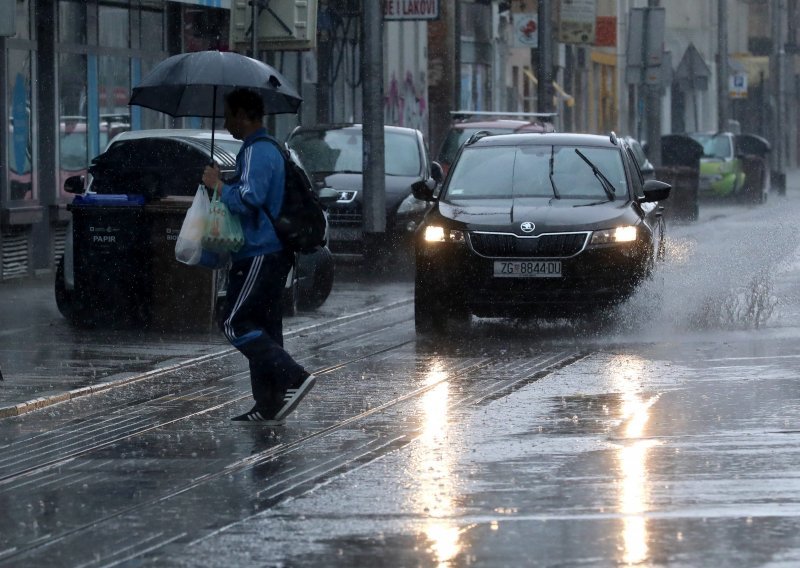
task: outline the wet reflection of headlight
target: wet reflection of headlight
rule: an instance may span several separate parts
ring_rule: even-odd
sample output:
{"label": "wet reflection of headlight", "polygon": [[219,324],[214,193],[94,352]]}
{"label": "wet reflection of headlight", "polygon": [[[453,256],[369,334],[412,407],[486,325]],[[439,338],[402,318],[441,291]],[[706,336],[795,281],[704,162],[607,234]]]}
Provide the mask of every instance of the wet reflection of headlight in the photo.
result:
{"label": "wet reflection of headlight", "polygon": [[457,230],[446,229],[440,226],[426,226],[424,238],[426,242],[444,242],[459,243],[463,244],[465,241],[465,235],[463,231]]}
{"label": "wet reflection of headlight", "polygon": [[594,231],[592,235],[591,244],[603,244],[627,242],[631,242],[637,240],[637,228],[634,226],[624,226],[611,229]]}

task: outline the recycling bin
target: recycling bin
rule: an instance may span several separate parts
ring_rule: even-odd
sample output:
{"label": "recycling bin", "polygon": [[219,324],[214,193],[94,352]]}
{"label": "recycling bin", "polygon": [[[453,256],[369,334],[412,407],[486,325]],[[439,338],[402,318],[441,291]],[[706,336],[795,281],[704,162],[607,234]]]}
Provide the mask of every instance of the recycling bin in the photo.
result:
{"label": "recycling bin", "polygon": [[218,271],[182,264],[175,259],[175,245],[184,218],[191,203],[191,197],[170,197],[152,202],[144,207],[149,233],[149,248],[152,282],[149,298],[149,326],[155,329],[179,332],[209,332],[215,329],[215,309],[220,286]]}
{"label": "recycling bin", "polygon": [[679,220],[692,221],[697,220],[699,213],[699,185],[700,159],[703,154],[703,146],[690,137],[682,134],[670,134],[661,137],[661,166],[655,169],[655,178],[673,186],[668,199],[664,203],[666,217]]}
{"label": "recycling bin", "polygon": [[91,194],[77,197],[68,207],[72,214],[73,224],[73,254],[75,287],[74,300],[76,309],[87,323],[104,327],[113,327],[146,323],[148,315],[147,303],[150,287],[150,269],[147,232],[144,220],[144,201],[140,196]]}

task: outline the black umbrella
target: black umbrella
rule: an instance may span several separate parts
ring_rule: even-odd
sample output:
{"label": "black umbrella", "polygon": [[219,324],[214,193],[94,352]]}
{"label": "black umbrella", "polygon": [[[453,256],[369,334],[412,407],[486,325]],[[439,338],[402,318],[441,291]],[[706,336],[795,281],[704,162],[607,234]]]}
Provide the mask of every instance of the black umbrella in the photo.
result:
{"label": "black umbrella", "polygon": [[[176,117],[195,116],[216,119],[219,109],[223,108],[225,95],[236,88],[246,88],[260,93],[267,114],[297,113],[302,101],[301,96],[276,69],[262,62],[234,52],[204,51],[174,55],[156,65],[133,90],[129,104],[153,109]],[[212,156],[213,160],[214,130],[212,121]]]}

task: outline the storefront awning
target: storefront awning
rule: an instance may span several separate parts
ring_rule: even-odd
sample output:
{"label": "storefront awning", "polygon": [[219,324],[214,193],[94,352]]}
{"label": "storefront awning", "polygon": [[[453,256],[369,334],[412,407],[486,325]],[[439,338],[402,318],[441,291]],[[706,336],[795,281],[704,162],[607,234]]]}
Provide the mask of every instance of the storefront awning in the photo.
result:
{"label": "storefront awning", "polygon": [[230,10],[232,0],[171,0],[173,1],[186,4],[190,4],[202,6],[206,7],[227,9]]}
{"label": "storefront awning", "polygon": [[[564,101],[567,106],[570,107],[574,106],[574,97],[566,92],[559,84],[553,81],[553,87],[556,92],[557,96],[561,97]],[[534,74],[528,69],[523,69],[524,73],[534,86],[538,85],[538,80]]]}

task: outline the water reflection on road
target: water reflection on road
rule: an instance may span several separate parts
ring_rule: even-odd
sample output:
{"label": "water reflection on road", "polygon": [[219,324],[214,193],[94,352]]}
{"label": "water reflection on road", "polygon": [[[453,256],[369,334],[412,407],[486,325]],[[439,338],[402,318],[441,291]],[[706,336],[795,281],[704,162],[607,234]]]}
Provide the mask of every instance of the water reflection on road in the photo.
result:
{"label": "water reflection on road", "polygon": [[616,441],[618,472],[616,483],[618,490],[618,512],[623,515],[620,539],[622,546],[622,560],[627,564],[638,564],[648,560],[648,531],[646,514],[650,509],[649,474],[647,461],[649,450],[660,442],[645,437],[646,426],[650,416],[650,409],[657,401],[660,395],[647,396],[641,392],[641,378],[645,370],[646,362],[634,356],[620,355],[612,359],[608,366],[612,389],[621,394],[621,404],[619,410],[619,423],[620,439]]}

